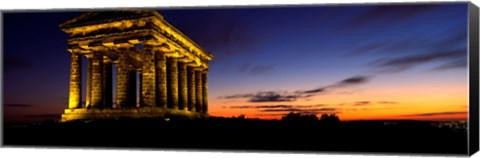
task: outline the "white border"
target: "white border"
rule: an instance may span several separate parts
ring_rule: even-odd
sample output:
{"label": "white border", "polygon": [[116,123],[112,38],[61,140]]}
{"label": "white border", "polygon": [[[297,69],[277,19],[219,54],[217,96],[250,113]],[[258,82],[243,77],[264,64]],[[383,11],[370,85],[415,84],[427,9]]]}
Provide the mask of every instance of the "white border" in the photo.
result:
{"label": "white border", "polygon": [[39,9],[43,10],[46,9],[71,9],[78,8],[76,9],[101,8],[132,7],[163,7],[167,6],[176,7],[182,6],[186,7],[197,6],[234,6],[257,5],[267,5],[306,4],[337,4],[360,3],[375,3],[384,2],[393,3],[424,2],[449,2],[456,1],[461,2],[467,0],[379,0],[308,0],[239,0],[206,0],[198,1],[186,0],[164,1],[140,0],[100,0],[102,1],[94,0],[11,0],[9,1],[0,3],[0,10],[24,9]]}
{"label": "white border", "polygon": [[[240,0],[229,1],[223,0],[204,0],[200,1],[188,0],[160,1],[144,0],[5,0],[0,3],[0,10],[4,11],[25,10],[71,9],[107,8],[126,7],[164,7],[168,6],[173,7],[185,6],[189,7],[194,6],[234,6],[257,5],[274,5],[297,4],[334,4],[365,3],[377,3],[381,2],[394,3],[425,2],[452,2],[450,1],[426,0],[333,0]],[[59,157],[63,158],[108,157],[129,158],[134,157],[138,158],[149,157],[173,157],[204,158],[218,157],[239,158],[249,158],[253,157],[257,158],[294,158],[333,157],[339,158],[356,157],[377,157],[381,158],[396,157],[428,158],[434,156],[403,156],[393,155],[389,156],[381,155],[361,154],[361,153],[353,155],[348,153],[344,154],[306,154],[267,153],[253,152],[241,152],[221,151],[217,152],[179,151],[158,151],[136,150],[109,150],[75,149],[36,148],[8,148],[2,147],[0,150],[1,157]],[[480,5],[480,0],[472,0],[472,2],[478,6]],[[472,157],[480,158],[480,154],[477,154]],[[455,2],[460,0],[451,0]]]}

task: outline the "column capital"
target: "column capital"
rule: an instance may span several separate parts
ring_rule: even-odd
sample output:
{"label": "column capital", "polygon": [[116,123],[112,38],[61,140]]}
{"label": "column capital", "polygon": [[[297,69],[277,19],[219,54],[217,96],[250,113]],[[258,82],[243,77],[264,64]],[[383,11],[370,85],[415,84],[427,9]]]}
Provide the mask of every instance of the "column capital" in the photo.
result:
{"label": "column capital", "polygon": [[194,71],[201,71],[205,69],[205,68],[197,66],[193,66],[188,64],[186,64],[188,68],[190,68]]}
{"label": "column capital", "polygon": [[187,64],[193,61],[194,60],[186,56],[182,56],[178,58],[178,61],[183,63]]}
{"label": "column capital", "polygon": [[71,48],[68,49],[66,50],[72,54],[79,54],[77,55],[83,54],[87,54],[91,52],[91,50],[80,49],[76,48],[77,49],[69,49]]}
{"label": "column capital", "polygon": [[153,50],[167,53],[170,53],[176,51],[174,48],[173,50],[174,46],[170,46],[172,45],[165,42],[162,42],[154,45],[151,45]]}
{"label": "column capital", "polygon": [[84,55],[88,58],[87,59],[91,60],[93,58],[93,54],[86,54]]}
{"label": "column capital", "polygon": [[101,45],[94,47],[91,48],[97,49],[101,49],[108,50],[122,48],[128,48],[133,47],[133,44],[131,43],[115,43],[112,41],[108,42],[103,42]]}
{"label": "column capital", "polygon": [[107,50],[104,51],[110,51],[119,52],[126,51],[134,47],[134,45],[130,44],[125,44],[125,45],[114,47],[105,47],[105,46],[103,47]]}
{"label": "column capital", "polygon": [[70,54],[74,55],[78,55],[83,54],[78,51],[73,50],[69,50],[67,51],[71,53]]}
{"label": "column capital", "polygon": [[107,56],[103,56],[103,62],[107,64],[110,63],[114,62],[112,61],[114,60],[112,60],[108,57]]}

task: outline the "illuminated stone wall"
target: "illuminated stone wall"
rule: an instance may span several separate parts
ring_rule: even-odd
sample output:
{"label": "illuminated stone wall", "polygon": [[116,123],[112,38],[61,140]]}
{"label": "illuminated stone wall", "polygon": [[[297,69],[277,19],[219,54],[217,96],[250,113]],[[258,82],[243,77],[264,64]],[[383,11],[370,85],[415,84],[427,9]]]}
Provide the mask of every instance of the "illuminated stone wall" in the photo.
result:
{"label": "illuminated stone wall", "polygon": [[70,82],[69,102],[68,108],[80,108],[81,106],[81,59],[79,55],[77,54],[72,54],[71,57],[71,63]]}
{"label": "illuminated stone wall", "polygon": [[[198,118],[207,117],[208,102],[207,91],[208,87],[207,82],[208,62],[213,59],[213,55],[207,52],[169,23],[156,11],[130,11],[90,12],[62,23],[59,27],[69,35],[67,50],[72,54],[71,62],[69,104],[62,117],[62,121],[67,121],[79,119],[97,119],[131,117],[135,118],[146,117],[172,117],[183,116],[189,118]],[[81,55],[87,57],[88,62],[86,82],[85,105],[82,105]],[[112,86],[116,86],[116,92],[112,92]],[[112,74],[114,67],[116,71],[116,77]],[[112,85],[114,77],[117,85]]]}

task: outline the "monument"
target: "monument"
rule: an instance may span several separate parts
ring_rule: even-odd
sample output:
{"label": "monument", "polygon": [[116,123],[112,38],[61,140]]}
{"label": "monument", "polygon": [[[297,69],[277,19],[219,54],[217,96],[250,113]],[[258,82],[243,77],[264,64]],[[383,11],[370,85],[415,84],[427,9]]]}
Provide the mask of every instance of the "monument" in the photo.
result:
{"label": "monument", "polygon": [[[64,110],[61,120],[63,122],[82,119],[105,119],[128,118],[174,117],[178,116],[192,119],[208,117],[208,86],[207,82],[208,62],[213,59],[213,55],[209,53],[188,37],[165,20],[161,14],[155,11],[137,10],[126,10],[122,11],[106,11],[86,13],[60,24],[60,28],[68,34],[68,44],[67,49],[71,54],[71,65],[68,108]],[[82,103],[82,57],[88,60],[86,81],[85,104]],[[114,99],[113,85],[116,90]],[[114,77],[113,69],[117,69]],[[112,85],[115,77],[116,84]]]}

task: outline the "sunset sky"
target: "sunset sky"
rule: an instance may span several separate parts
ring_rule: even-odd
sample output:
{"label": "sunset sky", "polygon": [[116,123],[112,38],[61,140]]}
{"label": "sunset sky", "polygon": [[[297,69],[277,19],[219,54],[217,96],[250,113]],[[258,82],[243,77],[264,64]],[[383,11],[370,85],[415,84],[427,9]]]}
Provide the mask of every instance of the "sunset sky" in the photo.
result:
{"label": "sunset sky", "polygon": [[[259,7],[242,8],[164,9],[158,10],[168,21],[215,56],[209,67],[209,114],[213,116],[237,116],[243,114],[248,118],[274,119],[290,112],[300,112],[306,114],[336,113],[342,120],[403,119],[434,120],[467,119],[468,105],[467,36],[467,3],[442,3],[425,5],[370,5]],[[70,53],[66,51],[67,36],[57,25],[84,12],[42,11],[23,13],[4,13],[3,18],[3,108],[6,121],[25,121],[49,118],[57,118],[67,108],[70,65]],[[86,76],[86,63],[84,59],[84,81]]]}

